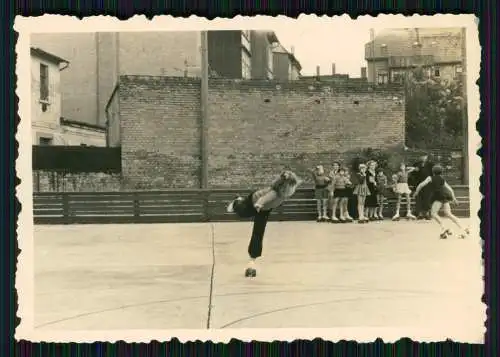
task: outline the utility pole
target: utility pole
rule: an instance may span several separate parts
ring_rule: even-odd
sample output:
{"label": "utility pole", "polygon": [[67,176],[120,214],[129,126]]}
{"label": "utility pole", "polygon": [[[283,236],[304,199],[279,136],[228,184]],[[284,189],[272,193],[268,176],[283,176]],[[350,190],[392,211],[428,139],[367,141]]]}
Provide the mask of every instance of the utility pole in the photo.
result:
{"label": "utility pole", "polygon": [[469,155],[468,148],[469,144],[468,135],[468,118],[467,109],[468,105],[467,96],[467,76],[466,39],[466,28],[462,28],[461,34],[462,54],[462,96],[462,117],[463,143],[462,153],[463,159],[463,183],[468,186],[469,182]]}
{"label": "utility pole", "polygon": [[207,31],[202,31],[201,34],[201,146],[201,178],[200,182],[202,190],[208,188],[208,155],[209,151],[208,138],[208,125],[209,127],[208,118],[208,70],[209,72],[208,60]]}
{"label": "utility pole", "polygon": [[100,99],[100,36],[99,32],[95,32],[95,42],[96,60],[95,64],[96,68],[96,72],[95,83],[96,87],[95,94],[96,113],[95,124],[99,125],[100,123],[101,125],[101,121],[100,114],[101,116]]}

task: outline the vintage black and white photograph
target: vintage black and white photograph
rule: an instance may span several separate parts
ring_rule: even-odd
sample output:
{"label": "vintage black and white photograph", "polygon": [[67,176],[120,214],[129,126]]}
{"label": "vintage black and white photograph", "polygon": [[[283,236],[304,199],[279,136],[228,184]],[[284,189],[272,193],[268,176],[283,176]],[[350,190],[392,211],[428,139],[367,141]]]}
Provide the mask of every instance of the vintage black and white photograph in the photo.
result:
{"label": "vintage black and white photograph", "polygon": [[264,17],[217,20],[164,18],[121,21],[105,17],[84,19],[54,16],[17,19],[18,89],[21,122],[17,134],[20,152],[16,170],[22,181],[16,193],[23,206],[18,230],[21,253],[17,268],[20,325],[17,338],[47,341],[186,339],[269,339],[321,338],[372,341],[379,337],[389,342],[406,336],[418,341],[484,342],[486,308],[481,299],[484,289],[479,220],[480,139],[475,127],[479,114],[480,45],[474,16],[457,15],[406,17],[400,15],[322,18],[304,15],[297,19]]}

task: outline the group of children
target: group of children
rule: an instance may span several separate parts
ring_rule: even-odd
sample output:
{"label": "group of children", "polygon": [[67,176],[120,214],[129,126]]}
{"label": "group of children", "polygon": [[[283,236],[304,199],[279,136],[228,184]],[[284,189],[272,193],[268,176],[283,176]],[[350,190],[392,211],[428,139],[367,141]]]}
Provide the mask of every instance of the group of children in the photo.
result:
{"label": "group of children", "polygon": [[[332,203],[332,221],[353,221],[349,214],[347,203],[350,196],[357,195],[358,222],[362,223],[376,219],[383,219],[383,206],[386,190],[391,189],[396,193],[398,198],[397,211],[393,219],[398,219],[402,196],[406,197],[408,206],[408,216],[412,218],[410,207],[410,199],[411,191],[408,185],[408,175],[411,169],[402,164],[397,174],[393,175],[390,186],[383,170],[378,170],[376,161],[371,161],[360,164],[357,172],[351,177],[346,168],[334,162],[331,174],[326,175],[322,166],[318,166],[313,172],[316,186],[315,191],[315,196],[318,202],[318,220],[328,219],[327,212],[328,202]],[[250,259],[249,265],[245,271],[245,277],[256,277],[255,260],[262,255],[264,232],[271,212],[293,196],[301,181],[292,171],[284,171],[270,186],[254,191],[246,197],[237,197],[227,205],[227,212],[234,213],[241,218],[253,218],[253,228],[248,248]],[[430,215],[441,227],[441,238],[446,238],[451,235],[450,229],[445,228],[438,212],[443,208],[444,215],[452,220],[461,230],[460,238],[465,238],[469,231],[463,228],[458,219],[451,212],[450,203],[457,203],[456,198],[452,189],[446,182],[442,176],[442,168],[435,164],[432,168],[432,174],[419,184],[415,191],[415,197],[425,187],[429,189],[431,206]],[[338,218],[335,214],[338,207],[340,213]]]}
{"label": "group of children", "polygon": [[[337,162],[333,163],[331,171],[327,174],[322,165],[318,165],[315,169],[311,170],[315,186],[315,197],[317,204],[318,222],[329,221],[335,223],[353,222],[353,218],[348,213],[348,203],[350,198],[356,195],[357,203],[358,223],[366,223],[370,221],[384,220],[384,206],[387,196],[396,195],[396,211],[392,219],[396,221],[400,219],[400,211],[403,198],[405,198],[407,207],[406,218],[411,219],[416,219],[411,210],[411,190],[408,183],[409,175],[415,168],[401,164],[397,173],[393,174],[390,182],[382,169],[378,167],[378,163],[372,159],[366,163],[359,164],[357,172],[351,177],[347,168],[342,166]],[[340,213],[337,217],[337,208]],[[328,211],[332,213],[328,217]]]}

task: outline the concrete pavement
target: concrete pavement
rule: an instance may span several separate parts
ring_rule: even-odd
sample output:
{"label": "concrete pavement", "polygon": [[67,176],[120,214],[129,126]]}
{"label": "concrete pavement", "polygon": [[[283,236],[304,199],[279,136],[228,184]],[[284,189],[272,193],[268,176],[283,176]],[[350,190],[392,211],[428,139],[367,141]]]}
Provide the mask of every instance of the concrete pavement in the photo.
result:
{"label": "concrete pavement", "polygon": [[258,265],[258,277],[253,279],[244,278],[243,273],[247,259],[246,251],[251,224],[247,222],[227,223],[114,225],[35,226],[35,324],[37,329],[77,330],[148,329],[261,328],[293,328],[426,327],[449,329],[461,326],[475,333],[483,330],[484,308],[480,300],[483,291],[479,238],[438,240],[438,227],[428,222],[377,222],[364,225],[335,225],[310,222],[270,222],[267,228],[263,256]]}

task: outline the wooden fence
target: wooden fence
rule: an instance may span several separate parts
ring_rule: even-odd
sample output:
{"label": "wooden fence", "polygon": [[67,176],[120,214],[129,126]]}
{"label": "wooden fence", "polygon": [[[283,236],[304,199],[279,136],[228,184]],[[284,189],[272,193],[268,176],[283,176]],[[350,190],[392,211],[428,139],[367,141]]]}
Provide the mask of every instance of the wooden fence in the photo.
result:
{"label": "wooden fence", "polygon": [[[225,190],[182,190],[123,192],[114,192],[38,193],[34,193],[34,224],[41,224],[108,223],[148,223],[228,221],[238,220],[235,215],[226,213],[225,208],[227,204],[238,195],[246,195],[250,192],[223,189]],[[316,203],[313,198],[313,189],[300,189],[293,198],[280,207],[272,214],[270,219],[275,221],[314,220],[316,216]],[[468,186],[454,186],[459,205],[454,209],[457,216],[468,217],[470,213]],[[385,217],[391,217],[394,212],[395,197],[389,198],[385,208]],[[405,206],[403,202],[401,214],[405,213]]]}

